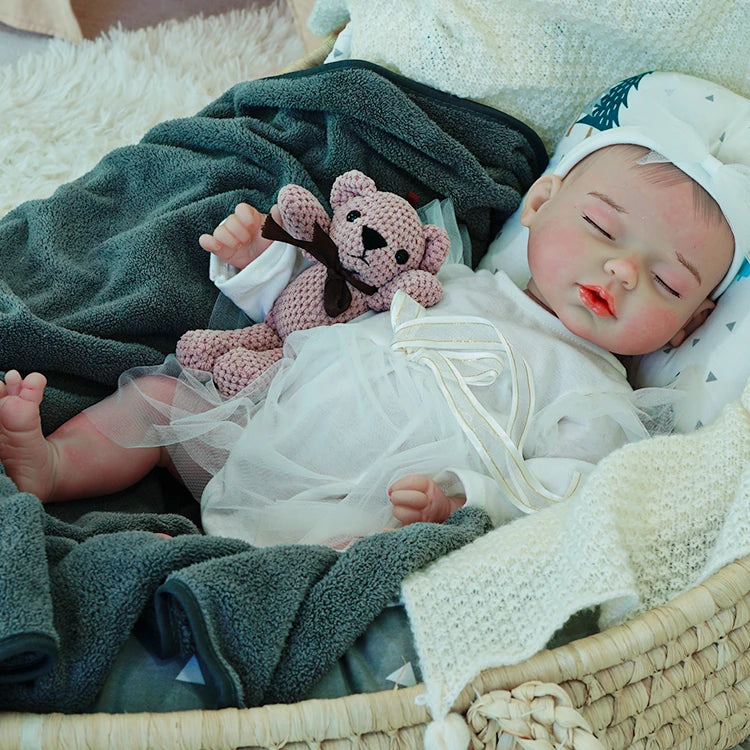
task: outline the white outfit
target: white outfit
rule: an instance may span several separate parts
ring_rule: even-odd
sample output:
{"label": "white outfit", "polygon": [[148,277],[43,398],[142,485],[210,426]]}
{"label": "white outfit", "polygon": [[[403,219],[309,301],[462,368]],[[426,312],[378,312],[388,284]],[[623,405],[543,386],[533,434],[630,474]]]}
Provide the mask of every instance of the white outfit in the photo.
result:
{"label": "white outfit", "polygon": [[[346,324],[293,333],[286,341],[286,354],[266,392],[251,385],[235,398],[223,402],[211,388],[184,372],[180,379],[193,381],[186,393],[200,392],[206,406],[186,406],[177,398],[167,426],[153,426],[159,435],[142,442],[177,443],[213,475],[202,494],[202,519],[207,533],[241,537],[257,545],[298,542],[334,544],[394,525],[386,490],[395,480],[413,472],[436,478],[448,494],[465,493],[468,503],[485,507],[496,525],[569,496],[601,457],[625,442],[647,436],[622,366],[613,355],[571,334],[559,321],[530,299],[502,273],[476,272],[452,263],[439,272],[446,293],[440,303],[427,311],[402,294],[394,301],[391,314],[367,314]],[[238,275],[249,281],[257,269],[250,266]],[[262,268],[280,268],[270,256]]]}

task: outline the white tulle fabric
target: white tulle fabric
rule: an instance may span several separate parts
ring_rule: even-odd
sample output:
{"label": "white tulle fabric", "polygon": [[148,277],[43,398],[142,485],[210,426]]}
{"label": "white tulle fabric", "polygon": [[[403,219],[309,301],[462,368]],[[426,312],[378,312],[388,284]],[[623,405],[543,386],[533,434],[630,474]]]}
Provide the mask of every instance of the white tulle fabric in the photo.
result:
{"label": "white tulle fabric", "polygon": [[[470,502],[487,508],[496,523],[551,505],[574,492],[599,459],[615,447],[648,435],[637,402],[651,399],[660,407],[674,399],[673,391],[645,391],[636,397],[624,379],[624,370],[612,355],[577,339],[504,277],[453,265],[441,275],[446,294],[441,304],[427,311],[402,294],[389,314],[370,314],[350,323],[295,333],[286,340],[284,360],[232,399],[221,398],[207,374],[183,370],[172,356],[160,367],[135,369],[123,375],[112,409],[92,408],[88,414],[102,432],[123,446],[167,445],[181,477],[201,503],[204,528],[209,533],[243,538],[254,544],[323,543],[335,546],[395,524],[386,490],[395,480],[412,473],[445,478],[447,490],[464,489]],[[475,317],[458,314],[469,309],[480,312]]]}
{"label": "white tulle fabric", "polygon": [[[114,424],[103,411],[89,411],[101,432],[126,446],[167,445],[181,478],[202,504],[202,520],[207,533],[243,538],[258,546],[296,542],[338,544],[396,524],[391,514],[386,490],[394,480],[413,472],[437,476],[453,457],[477,471],[481,470],[445,402],[436,397],[435,381],[429,370],[402,357],[391,357],[389,348],[361,340],[350,326],[323,328],[317,336],[295,335],[287,347],[289,355],[266,384],[255,383],[233,399],[223,399],[206,375],[182,369],[172,356],[161,367],[132,370],[122,377],[117,394],[129,418]],[[153,378],[171,380],[171,386],[152,387]],[[165,403],[160,397],[174,389],[174,403]]]}

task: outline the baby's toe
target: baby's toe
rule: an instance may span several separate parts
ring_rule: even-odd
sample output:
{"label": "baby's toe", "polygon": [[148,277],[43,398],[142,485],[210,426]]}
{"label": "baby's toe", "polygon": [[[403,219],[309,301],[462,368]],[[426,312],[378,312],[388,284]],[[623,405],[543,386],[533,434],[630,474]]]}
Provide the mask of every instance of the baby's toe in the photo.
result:
{"label": "baby's toe", "polygon": [[19,394],[23,380],[20,374],[17,370],[10,370],[6,372],[4,380],[4,386],[2,395],[10,396],[14,396]]}
{"label": "baby's toe", "polygon": [[28,375],[22,382],[21,387],[19,392],[19,396],[26,401],[30,401],[36,404],[40,404],[43,399],[44,392],[47,382],[46,377],[40,373],[35,372]]}

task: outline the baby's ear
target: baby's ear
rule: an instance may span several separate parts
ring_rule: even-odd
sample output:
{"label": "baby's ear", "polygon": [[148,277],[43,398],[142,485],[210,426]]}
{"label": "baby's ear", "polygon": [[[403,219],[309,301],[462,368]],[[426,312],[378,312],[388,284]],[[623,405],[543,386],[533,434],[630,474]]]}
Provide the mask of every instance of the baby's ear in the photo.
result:
{"label": "baby's ear", "polygon": [[715,303],[709,299],[705,299],[685,324],[672,338],[669,342],[671,346],[676,347],[683,343],[685,339],[698,329],[707,319],[711,312],[715,308]]}
{"label": "baby's ear", "polygon": [[526,194],[522,206],[520,218],[520,223],[524,226],[528,227],[532,219],[543,205],[556,195],[562,184],[562,179],[558,176],[551,173],[546,173],[536,180]]}

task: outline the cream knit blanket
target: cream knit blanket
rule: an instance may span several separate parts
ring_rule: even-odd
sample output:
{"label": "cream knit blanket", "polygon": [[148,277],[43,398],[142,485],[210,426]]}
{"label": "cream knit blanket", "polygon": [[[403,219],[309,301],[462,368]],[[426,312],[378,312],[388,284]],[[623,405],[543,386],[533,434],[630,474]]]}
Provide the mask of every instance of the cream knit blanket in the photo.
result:
{"label": "cream knit blanket", "polygon": [[712,80],[750,97],[750,57],[747,53],[750,5],[746,0],[466,0],[318,0],[308,23],[315,33],[324,35],[351,20],[353,57],[370,60],[439,89],[494,106],[526,122],[536,130],[550,151],[580,111],[599,91],[621,79],[650,69],[673,70]]}
{"label": "cream knit blanket", "polygon": [[600,627],[605,628],[665,602],[702,581],[729,562],[750,553],[750,381],[740,399],[726,407],[715,423],[690,434],[657,438],[628,445],[600,462],[578,497],[499,528],[405,580],[402,592],[414,635],[427,692],[427,703],[435,719],[443,717],[466,684],[485,668],[519,662],[543,648],[552,634],[577,610],[601,603]]}

